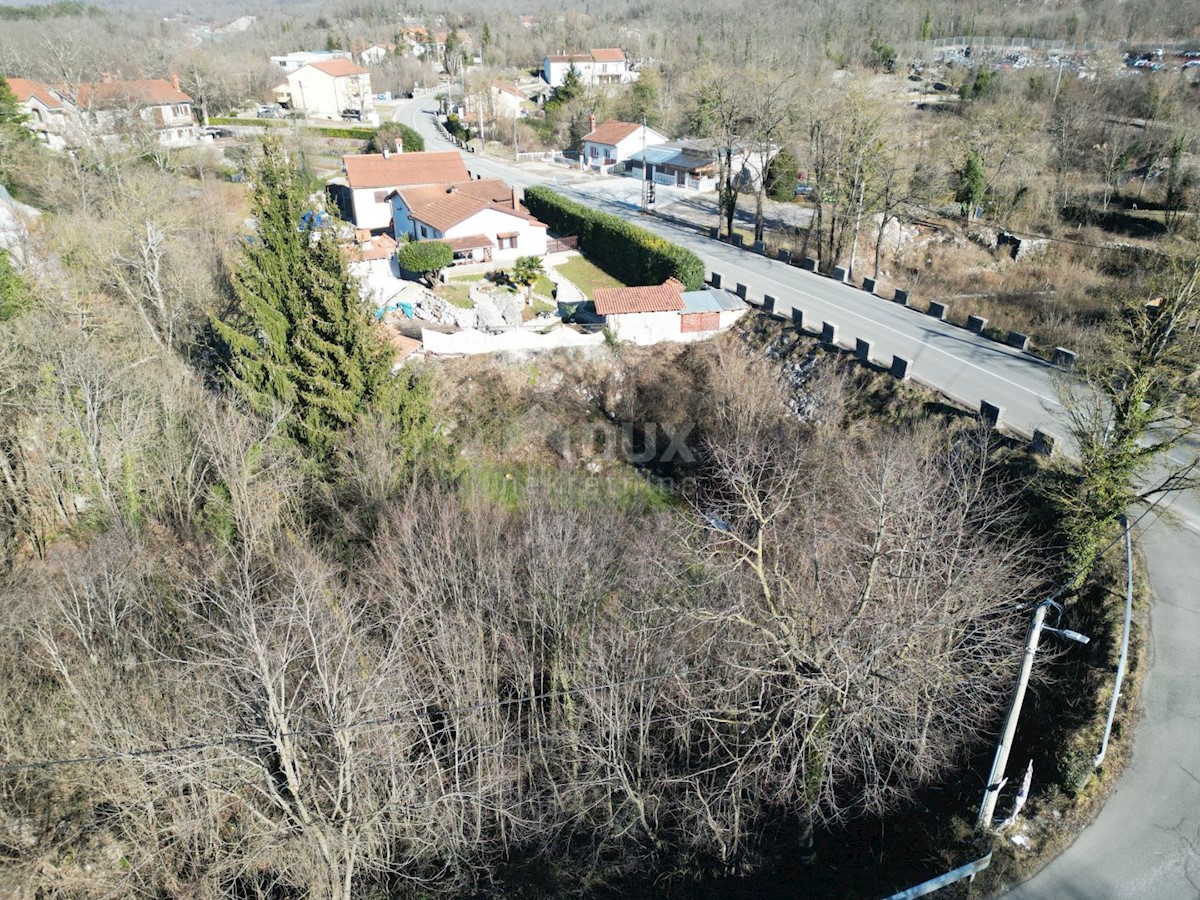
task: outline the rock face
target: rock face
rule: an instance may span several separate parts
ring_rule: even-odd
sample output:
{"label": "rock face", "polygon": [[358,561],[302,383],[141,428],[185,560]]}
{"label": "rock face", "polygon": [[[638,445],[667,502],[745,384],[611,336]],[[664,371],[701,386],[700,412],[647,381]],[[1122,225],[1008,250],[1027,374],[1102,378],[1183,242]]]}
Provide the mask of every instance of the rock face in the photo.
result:
{"label": "rock face", "polygon": [[1050,244],[1048,239],[1024,237],[1002,231],[999,236],[999,244],[1010,247],[1013,259],[1017,261],[1033,258],[1046,252]]}

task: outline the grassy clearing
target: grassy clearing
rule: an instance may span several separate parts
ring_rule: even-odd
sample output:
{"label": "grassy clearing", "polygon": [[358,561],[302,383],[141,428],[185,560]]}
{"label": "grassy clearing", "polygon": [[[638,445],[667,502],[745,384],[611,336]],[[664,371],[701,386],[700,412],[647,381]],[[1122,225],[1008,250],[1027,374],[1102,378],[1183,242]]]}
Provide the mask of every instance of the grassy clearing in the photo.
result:
{"label": "grassy clearing", "polygon": [[594,300],[594,290],[601,288],[614,288],[625,287],[625,284],[602,270],[581,256],[576,256],[563,263],[555,266],[556,270],[578,287],[589,300]]}
{"label": "grassy clearing", "polygon": [[470,310],[474,305],[469,297],[470,286],[466,284],[458,284],[450,283],[438,287],[435,294],[456,307]]}
{"label": "grassy clearing", "polygon": [[555,284],[544,274],[539,276],[533,287],[533,294],[553,299],[555,295]]}

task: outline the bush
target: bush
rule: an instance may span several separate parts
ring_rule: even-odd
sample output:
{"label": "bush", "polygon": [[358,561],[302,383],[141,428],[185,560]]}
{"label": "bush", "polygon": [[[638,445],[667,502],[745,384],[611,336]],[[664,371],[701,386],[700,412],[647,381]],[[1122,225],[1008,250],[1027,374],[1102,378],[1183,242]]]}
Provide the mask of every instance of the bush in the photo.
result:
{"label": "bush", "polygon": [[698,290],[704,286],[705,265],[696,254],[609,213],[599,212],[572,201],[545,187],[531,187],[525,190],[525,204],[530,212],[559,234],[578,236],[580,250],[598,266],[612,276],[629,285],[660,284],[672,276],[682,282],[688,290]]}
{"label": "bush", "polygon": [[398,122],[385,122],[378,128],[370,139],[369,152],[381,152],[385,146],[394,151],[396,142],[399,141],[404,152],[421,152],[425,150],[424,138],[411,128]]}
{"label": "bush", "polygon": [[400,245],[397,251],[399,264],[404,270],[424,276],[432,287],[441,271],[453,263],[453,252],[449,244],[441,241],[424,240]]}

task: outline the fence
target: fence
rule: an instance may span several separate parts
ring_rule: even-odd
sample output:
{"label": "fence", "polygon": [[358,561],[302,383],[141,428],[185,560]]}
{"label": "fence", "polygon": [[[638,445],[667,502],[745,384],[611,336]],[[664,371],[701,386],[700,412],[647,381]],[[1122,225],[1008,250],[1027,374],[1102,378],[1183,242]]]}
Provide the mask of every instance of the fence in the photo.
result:
{"label": "fence", "polygon": [[547,253],[561,252],[571,250],[578,250],[579,236],[564,236],[562,237],[548,240],[547,247]]}
{"label": "fence", "polygon": [[1008,36],[979,36],[962,35],[936,39],[918,44],[918,48],[936,51],[944,51],[970,47],[973,53],[977,51],[999,52],[1003,51],[1034,50],[1062,53],[1088,53],[1106,49],[1121,51],[1134,48],[1145,48],[1162,49],[1165,54],[1200,49],[1200,40],[1172,40],[1148,42],[1116,41],[1074,41]]}

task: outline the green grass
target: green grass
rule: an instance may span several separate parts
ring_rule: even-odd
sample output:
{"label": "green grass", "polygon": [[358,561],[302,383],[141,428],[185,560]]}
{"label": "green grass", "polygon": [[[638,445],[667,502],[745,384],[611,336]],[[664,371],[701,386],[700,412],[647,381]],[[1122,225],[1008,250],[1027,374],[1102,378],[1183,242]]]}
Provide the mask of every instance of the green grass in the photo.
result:
{"label": "green grass", "polygon": [[581,256],[570,259],[554,268],[579,288],[589,300],[594,300],[594,291],[599,288],[613,288],[626,287],[624,283],[608,274]]}
{"label": "green grass", "polygon": [[549,298],[554,298],[555,284],[544,274],[539,276],[533,287],[533,294],[540,295]]}
{"label": "green grass", "polygon": [[466,283],[483,281],[485,277],[485,273],[473,273],[475,274],[470,274],[450,276],[450,280],[452,283],[459,282]]}
{"label": "green grass", "polygon": [[469,297],[470,286],[466,284],[455,284],[451,283],[437,287],[436,294],[454,306],[465,309],[472,309],[474,305]]}

